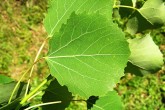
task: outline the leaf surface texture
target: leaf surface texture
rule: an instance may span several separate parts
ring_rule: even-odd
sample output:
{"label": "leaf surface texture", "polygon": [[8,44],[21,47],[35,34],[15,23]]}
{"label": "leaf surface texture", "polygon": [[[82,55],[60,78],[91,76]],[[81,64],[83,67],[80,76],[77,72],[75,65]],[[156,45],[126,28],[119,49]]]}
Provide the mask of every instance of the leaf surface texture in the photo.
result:
{"label": "leaf surface texture", "polygon": [[51,36],[55,33],[53,32],[58,32],[60,28],[63,23],[66,23],[67,20],[70,16],[72,12],[75,12],[76,14],[81,13],[85,11],[87,13],[91,13],[98,12],[103,15],[107,17],[109,19],[111,19],[112,13],[113,0],[51,0],[49,4],[50,4],[49,6],[48,13],[45,18],[44,23],[45,28],[49,35]]}
{"label": "leaf surface texture", "polygon": [[78,94],[87,98],[92,95],[99,96],[105,95],[108,91],[112,90],[115,85],[124,74],[123,73],[128,59],[129,53],[128,43],[125,39],[124,35],[120,29],[112,22],[108,20],[103,16],[97,13],[95,14],[89,14],[85,13],[76,15],[77,14],[73,13],[70,18],[67,22],[67,24],[63,25],[58,33],[54,34],[54,35],[50,41],[50,45],[48,54],[46,58],[48,64],[50,69],[51,74],[57,78],[58,82],[62,85],[66,85],[70,91],[74,94]]}
{"label": "leaf surface texture", "polygon": [[161,68],[163,64],[163,56],[158,47],[154,42],[151,37],[150,34],[147,34],[145,37],[141,38],[137,38],[129,40],[128,39],[130,48],[131,51],[131,54],[129,58],[130,62],[135,65],[143,69],[148,70],[156,70]]}
{"label": "leaf surface texture", "polygon": [[165,6],[163,0],[147,0],[144,4],[142,8],[140,10],[139,8],[139,12],[143,15],[141,16],[145,17],[151,24],[155,25],[153,24],[157,24],[161,25],[165,23]]}
{"label": "leaf surface texture", "polygon": [[106,96],[100,97],[98,101],[97,100],[95,105],[94,103],[94,107],[90,110],[123,110],[123,108],[120,96],[118,95],[116,91],[110,91],[112,92],[108,92],[108,94],[104,95]]}

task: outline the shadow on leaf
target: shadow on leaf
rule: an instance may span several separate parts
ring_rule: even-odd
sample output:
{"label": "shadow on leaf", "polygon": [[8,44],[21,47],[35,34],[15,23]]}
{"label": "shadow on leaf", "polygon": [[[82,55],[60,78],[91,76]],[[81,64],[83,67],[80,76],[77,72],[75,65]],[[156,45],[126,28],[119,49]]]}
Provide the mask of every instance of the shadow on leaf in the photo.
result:
{"label": "shadow on leaf", "polygon": [[43,106],[42,109],[43,110],[63,110],[67,107],[69,106],[70,102],[72,99],[72,95],[68,90],[66,86],[62,86],[56,81],[58,80],[53,80],[50,84],[46,90],[44,95],[42,96],[42,100],[44,103],[49,102],[61,101],[62,103],[55,104]]}

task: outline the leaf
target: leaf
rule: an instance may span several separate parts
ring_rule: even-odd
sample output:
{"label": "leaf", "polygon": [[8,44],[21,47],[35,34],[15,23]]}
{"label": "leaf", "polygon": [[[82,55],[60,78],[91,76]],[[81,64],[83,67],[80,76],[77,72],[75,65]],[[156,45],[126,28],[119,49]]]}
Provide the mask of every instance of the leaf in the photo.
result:
{"label": "leaf", "polygon": [[126,31],[132,35],[134,35],[138,30],[138,25],[139,27],[138,22],[139,24],[137,17],[134,17],[130,18],[126,24],[126,29],[127,27]]}
{"label": "leaf", "polygon": [[93,105],[95,106],[90,110],[123,110],[123,106],[121,100],[121,99],[117,93],[116,91],[110,91],[112,92],[107,92],[109,93],[105,96],[98,98],[100,99],[95,102],[97,103]]}
{"label": "leaf", "polygon": [[154,25],[154,24],[159,25],[163,25],[165,22],[165,11],[164,13],[165,9],[165,6],[163,0],[147,0],[144,4],[140,10],[139,8],[139,12],[143,15],[142,16],[147,19],[150,23]]}
{"label": "leaf", "polygon": [[[15,86],[16,84],[16,82],[9,82],[11,83],[4,84],[0,84],[0,104],[7,103]],[[19,87],[15,93],[13,97],[13,100],[17,98],[22,96],[24,94],[25,90],[25,88],[24,83],[21,83]]]}
{"label": "leaf", "polygon": [[129,51],[128,44],[122,32],[113,22],[108,20],[103,16],[99,14],[94,14],[90,15],[85,13],[77,15],[73,13],[71,17],[67,22],[67,24],[62,26],[59,33],[56,33],[50,41],[49,48],[49,52],[46,58],[45,58],[49,66],[52,75],[57,78],[58,82],[62,85],[66,85],[70,91],[74,94],[78,94],[87,98],[92,95],[96,96],[105,95],[108,91],[112,90],[115,85],[124,74],[123,74],[128,58],[130,52]]}
{"label": "leaf", "polygon": [[163,64],[163,56],[158,47],[153,41],[150,35],[151,34],[148,34],[144,37],[139,39],[139,38],[132,39],[128,40],[131,52],[131,54],[129,58],[130,62],[135,65],[141,68],[146,70],[150,70],[152,71],[157,70],[161,68]]}
{"label": "leaf", "polygon": [[137,76],[143,76],[143,74],[141,70],[141,68],[139,68],[139,67],[132,64],[133,63],[128,62],[127,65],[127,67],[125,69],[125,73],[129,73],[134,74]]}
{"label": "leaf", "polygon": [[151,29],[156,28],[158,27],[152,25],[152,24],[147,21],[146,20],[138,11],[137,11],[133,13],[126,24],[126,29],[127,27],[126,31],[132,35],[137,34],[135,33],[141,32],[147,29]]}
{"label": "leaf", "polygon": [[67,20],[70,16],[72,12],[75,12],[76,14],[84,12],[84,11],[88,13],[98,12],[103,15],[110,19],[112,18],[112,12],[113,0],[51,0],[49,4],[48,14],[46,16],[44,21],[44,25],[46,30],[50,36],[53,36],[54,32],[58,32],[60,28],[63,23],[66,23]]}
{"label": "leaf", "polygon": [[47,102],[62,101],[61,103],[57,104],[50,105],[44,106],[42,106],[42,110],[57,110],[55,109],[59,110],[63,110],[69,105],[72,98],[72,94],[69,92],[68,91],[67,87],[65,86],[58,85],[60,84],[56,81],[58,80],[53,80],[48,87],[45,92],[42,98],[42,100],[45,104]]}
{"label": "leaf", "polygon": [[1,75],[0,73],[0,84],[2,84],[9,83],[13,81],[14,80],[4,75]]}
{"label": "leaf", "polygon": [[21,98],[17,98],[17,99],[13,101],[9,104],[5,105],[2,107],[0,107],[0,110],[15,110],[18,105],[19,105],[20,99]]}
{"label": "leaf", "polygon": [[130,73],[135,75],[138,76],[142,77],[143,76],[147,74],[155,73],[155,71],[151,71],[145,70],[135,65],[133,65],[130,61],[129,63],[128,61],[127,66],[125,69],[125,73]]}

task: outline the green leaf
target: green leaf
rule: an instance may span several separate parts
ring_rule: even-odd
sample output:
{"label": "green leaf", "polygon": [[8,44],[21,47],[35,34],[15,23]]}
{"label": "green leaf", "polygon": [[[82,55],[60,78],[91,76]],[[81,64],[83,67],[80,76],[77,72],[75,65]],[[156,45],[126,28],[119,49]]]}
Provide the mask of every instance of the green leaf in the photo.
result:
{"label": "green leaf", "polygon": [[45,104],[47,102],[62,101],[61,103],[57,104],[50,105],[44,106],[42,106],[42,110],[63,110],[69,105],[72,98],[72,94],[69,92],[68,91],[67,87],[65,86],[58,85],[60,84],[56,81],[58,80],[53,80],[48,87],[45,92],[42,98],[42,100]]}
{"label": "green leaf", "polygon": [[0,110],[15,110],[18,105],[19,105],[20,99],[21,98],[17,98],[17,99],[13,101],[9,104],[7,104],[2,107],[0,107]]}
{"label": "green leaf", "polygon": [[125,73],[129,73],[133,74],[137,76],[141,76],[141,77],[147,74],[155,73],[155,71],[148,71],[138,67],[139,66],[133,65],[130,61],[129,63],[128,61],[127,66],[125,69]]}
{"label": "green leaf", "polygon": [[127,65],[127,67],[125,69],[125,73],[129,73],[134,74],[137,76],[143,76],[143,75],[140,68],[139,67],[132,64],[133,63],[128,62]]}
{"label": "green leaf", "polygon": [[126,25],[126,31],[132,35],[134,35],[136,32],[137,34],[138,28],[139,25],[137,24],[139,23],[137,17],[133,17],[129,19]]}
{"label": "green leaf", "polygon": [[0,84],[2,84],[9,83],[13,81],[14,80],[4,75],[1,75],[0,73]]}
{"label": "green leaf", "polygon": [[112,90],[115,85],[124,74],[123,73],[130,53],[127,41],[125,39],[124,35],[117,25],[113,24],[113,22],[108,20],[104,16],[97,14],[93,14],[91,15],[83,13],[84,14],[75,15],[74,12],[69,20],[68,20],[67,24],[62,26],[59,33],[56,33],[50,41],[49,48],[49,52],[46,58],[45,58],[49,66],[52,75],[57,78],[58,82],[62,85],[66,85],[70,91],[74,94],[78,94],[87,98],[92,95],[96,96],[105,95],[108,91]]}
{"label": "green leaf", "polygon": [[110,91],[112,92],[107,92],[109,93],[105,96],[98,98],[100,99],[95,102],[97,103],[93,105],[95,106],[90,110],[123,110],[123,105],[121,101],[121,99],[117,93],[116,91]]}
{"label": "green leaf", "polygon": [[143,69],[148,70],[156,70],[161,68],[163,64],[163,56],[158,47],[153,41],[150,35],[151,34],[147,34],[145,37],[141,38],[137,38],[128,40],[131,52],[131,54],[129,58],[130,62],[135,65]]}
{"label": "green leaf", "polygon": [[154,24],[161,25],[165,23],[165,6],[163,0],[147,0],[144,4],[142,8],[138,10],[140,11],[139,12],[143,15],[142,16],[147,19],[150,23],[154,25]]}
{"label": "green leaf", "polygon": [[158,27],[154,26],[145,19],[139,12],[140,11],[137,11],[133,13],[126,24],[126,31],[132,35],[137,34],[135,33],[141,32],[147,29],[151,29],[156,28]]}
{"label": "green leaf", "polygon": [[88,13],[98,12],[103,15],[110,19],[112,18],[112,8],[114,1],[115,0],[51,0],[49,4],[48,14],[47,14],[45,19],[44,21],[44,25],[46,30],[51,37],[54,33],[54,32],[58,32],[60,28],[63,23],[66,23],[67,19],[68,19],[72,12],[75,12],[76,14],[84,12],[84,11]]}
{"label": "green leaf", "polygon": [[[11,83],[4,84],[0,84],[0,104],[2,104],[7,103],[15,86],[16,84],[16,82],[9,82]],[[25,90],[25,88],[24,83],[21,83],[19,87],[15,93],[13,97],[13,100],[17,98],[22,96],[24,94]]]}

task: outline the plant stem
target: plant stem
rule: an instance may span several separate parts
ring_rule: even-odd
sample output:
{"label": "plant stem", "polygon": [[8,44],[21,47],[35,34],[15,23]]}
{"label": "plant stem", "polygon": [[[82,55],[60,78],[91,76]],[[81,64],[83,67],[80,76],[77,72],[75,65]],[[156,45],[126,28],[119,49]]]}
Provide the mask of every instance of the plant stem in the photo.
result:
{"label": "plant stem", "polygon": [[8,104],[11,103],[13,97],[15,92],[17,89],[21,81],[25,75],[29,72],[31,68],[29,68],[21,77],[14,88],[8,102]]}
{"label": "plant stem", "polygon": [[31,70],[32,66],[36,64],[39,60],[42,60],[40,59],[35,62],[33,64],[29,69],[28,67],[28,70],[23,73],[23,74],[17,83],[13,90],[8,102],[8,104],[11,103],[13,97],[15,92],[16,92],[17,89],[24,76]]}
{"label": "plant stem", "polygon": [[[35,58],[34,61],[35,62],[38,60],[39,56],[41,53],[41,52],[47,41],[47,39],[50,37],[47,37],[44,41],[39,49]],[[30,72],[28,82],[26,87],[25,98],[28,92],[29,87],[31,79],[31,78],[34,68],[35,65],[33,65]]]}
{"label": "plant stem", "polygon": [[113,8],[127,8],[135,10],[137,10],[137,8],[129,6],[121,5],[114,5]]}
{"label": "plant stem", "polygon": [[46,84],[48,80],[46,78],[42,83],[31,92],[23,98],[21,102],[19,103],[22,105],[32,96],[45,84]]}
{"label": "plant stem", "polygon": [[41,106],[54,104],[61,103],[61,101],[56,101],[54,102],[50,102],[39,104],[29,107],[23,110],[29,110],[33,108],[35,108]]}
{"label": "plant stem", "polygon": [[42,91],[40,91],[36,93],[30,97],[27,101],[31,100],[32,99],[36,96],[42,93]]}
{"label": "plant stem", "polygon": [[76,101],[80,102],[85,101],[86,103],[86,100],[82,99],[78,99],[80,100],[70,100],[72,101]]}
{"label": "plant stem", "polygon": [[[11,103],[12,99],[14,95],[14,94],[19,86],[20,83],[25,75],[30,71],[32,67],[29,67],[31,68],[27,68],[29,69],[23,73],[23,74],[17,83],[13,90],[8,102],[8,104]],[[42,59],[40,59],[35,62],[32,64],[34,65],[40,60]]]}

